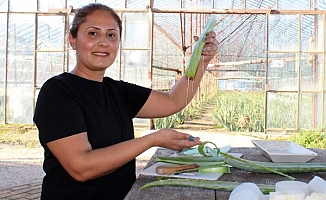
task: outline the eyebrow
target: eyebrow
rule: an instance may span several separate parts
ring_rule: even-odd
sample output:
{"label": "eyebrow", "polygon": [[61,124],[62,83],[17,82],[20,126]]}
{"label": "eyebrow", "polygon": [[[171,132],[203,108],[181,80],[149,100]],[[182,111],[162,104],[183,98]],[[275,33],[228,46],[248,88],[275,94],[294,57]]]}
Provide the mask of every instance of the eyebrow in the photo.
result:
{"label": "eyebrow", "polygon": [[[86,28],[87,29],[93,28],[99,30],[101,29],[99,28],[94,26],[91,26]],[[111,29],[107,29],[107,31],[117,31],[117,32],[119,31],[114,28],[109,28]]]}

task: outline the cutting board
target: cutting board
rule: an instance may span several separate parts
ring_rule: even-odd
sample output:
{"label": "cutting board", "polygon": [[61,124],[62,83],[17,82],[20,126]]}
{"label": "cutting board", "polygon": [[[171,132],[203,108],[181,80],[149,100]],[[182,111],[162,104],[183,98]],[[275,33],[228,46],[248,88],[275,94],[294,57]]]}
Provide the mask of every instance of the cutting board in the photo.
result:
{"label": "cutting board", "polygon": [[[168,175],[167,177],[183,178],[192,179],[212,180],[217,180],[224,174],[222,173],[208,173],[190,172],[185,172],[187,173],[183,173],[174,175]],[[173,164],[167,163],[159,162],[145,169],[140,172],[142,175],[157,176],[163,176],[156,173],[156,168],[159,166],[174,166],[177,164]],[[231,153],[233,156],[240,157],[243,155],[239,153]]]}

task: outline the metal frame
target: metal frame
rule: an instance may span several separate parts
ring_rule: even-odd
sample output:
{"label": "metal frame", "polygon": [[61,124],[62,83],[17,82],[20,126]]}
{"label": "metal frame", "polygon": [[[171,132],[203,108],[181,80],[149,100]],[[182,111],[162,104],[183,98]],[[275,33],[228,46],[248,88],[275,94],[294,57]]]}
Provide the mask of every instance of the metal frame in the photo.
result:
{"label": "metal frame", "polygon": [[[179,1],[179,8],[171,9],[159,9],[154,7],[154,0],[148,0],[148,5],[145,9],[122,8],[115,9],[122,17],[124,13],[148,13],[150,20],[150,36],[149,40],[150,45],[149,49],[145,48],[124,48],[120,44],[120,53],[119,66],[120,72],[119,77],[122,77],[121,72],[122,63],[121,62],[122,50],[145,49],[150,51],[150,58],[148,78],[152,81],[153,77],[153,68],[174,71],[177,73],[182,73],[185,69],[186,61],[185,57],[190,55],[186,50],[186,32],[190,35],[190,41],[192,37],[192,33],[197,33],[201,31],[196,28],[203,26],[206,15],[213,14],[240,15],[244,14],[265,15],[266,25],[266,33],[265,37],[269,38],[268,28],[270,15],[299,15],[299,20],[298,35],[300,39],[300,33],[301,25],[300,20],[302,15],[326,15],[326,10],[318,10],[312,9],[312,2],[308,0],[310,10],[278,10],[279,2],[276,0],[276,9],[266,8],[268,9],[247,9],[247,1],[245,0],[243,4],[243,9],[215,9],[214,6],[215,5],[214,0],[212,0],[212,8],[206,9],[190,9],[184,8],[183,1]],[[155,23],[155,14],[159,13],[165,13],[169,14],[174,13],[180,14],[180,21],[181,27],[180,31],[182,38],[181,44],[179,44],[171,38],[167,37],[169,39],[177,45],[178,45],[183,52],[182,69],[167,68],[159,66],[153,66],[153,52],[154,28],[156,25],[158,29],[160,29]],[[8,69],[9,65],[8,61],[9,15],[12,14],[35,14],[35,20],[34,45],[35,43],[34,60],[34,97],[39,87],[36,87],[37,52],[53,52],[55,51],[63,53],[63,71],[68,70],[64,67],[69,65],[69,45],[67,41],[64,41],[64,49],[60,51],[48,49],[49,50],[37,50],[37,36],[38,16],[64,16],[65,20],[65,37],[68,37],[69,25],[69,15],[77,10],[70,7],[63,9],[50,9],[49,12],[0,12],[7,14],[6,69],[6,81],[8,78]],[[281,51],[273,51],[269,50],[268,42],[266,39],[266,60],[247,61],[254,63],[265,63],[265,84],[267,89],[265,91],[265,117],[267,113],[267,92],[279,92],[268,90],[268,73],[269,53],[281,53]],[[301,64],[301,59],[298,60],[299,72],[298,76],[297,107],[296,124],[294,130],[300,129],[298,123],[300,115],[300,104],[299,100],[302,93],[313,93],[316,91],[306,91],[302,92],[300,88],[301,72],[300,68]],[[322,107],[324,107],[325,97],[325,70],[323,67],[322,74],[323,72],[322,80],[324,84],[321,92],[322,96]],[[216,68],[208,69],[208,71],[218,71],[217,67],[224,65],[230,65],[235,63],[227,62],[229,63],[216,63]],[[185,30],[187,17],[189,16],[190,31]],[[324,50],[319,53],[324,55],[324,66],[326,66],[326,54]],[[305,52],[300,52],[300,40],[298,43],[298,51],[294,52],[300,54]],[[265,131],[283,130],[285,129],[265,129]],[[5,92],[7,95],[7,81],[5,83]],[[168,31],[161,29],[162,32],[166,32],[168,37]],[[191,28],[198,23],[195,30]],[[6,107],[4,111],[5,117],[7,114]],[[322,115],[322,120],[323,122],[326,116]],[[9,11],[10,0],[8,0],[8,9]],[[317,5],[317,0],[314,0],[314,5]],[[35,106],[35,97],[32,102]],[[7,99],[5,98],[4,103],[7,104]],[[66,7],[67,7],[67,1],[65,1]],[[283,93],[288,91],[279,91]],[[265,119],[265,128],[267,123]],[[195,21],[191,20],[196,17]],[[125,5],[127,5],[127,1],[125,1]],[[39,1],[36,5],[39,6]]]}

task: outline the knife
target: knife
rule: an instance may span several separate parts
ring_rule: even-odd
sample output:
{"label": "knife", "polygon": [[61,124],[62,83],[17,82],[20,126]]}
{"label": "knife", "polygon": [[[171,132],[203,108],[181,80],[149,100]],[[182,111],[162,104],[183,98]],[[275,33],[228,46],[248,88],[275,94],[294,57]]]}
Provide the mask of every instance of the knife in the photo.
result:
{"label": "knife", "polygon": [[182,165],[164,166],[158,166],[156,169],[156,173],[160,175],[170,175],[175,174],[179,172],[184,172],[186,170],[193,171],[197,171],[200,167],[200,165],[196,164],[190,164],[188,165]]}
{"label": "knife", "polygon": [[156,173],[160,175],[172,175],[187,172],[191,172],[208,173],[230,173],[230,166],[218,164],[217,165],[201,166],[197,164],[190,164],[188,165],[184,165],[162,166],[158,166],[156,169]]}

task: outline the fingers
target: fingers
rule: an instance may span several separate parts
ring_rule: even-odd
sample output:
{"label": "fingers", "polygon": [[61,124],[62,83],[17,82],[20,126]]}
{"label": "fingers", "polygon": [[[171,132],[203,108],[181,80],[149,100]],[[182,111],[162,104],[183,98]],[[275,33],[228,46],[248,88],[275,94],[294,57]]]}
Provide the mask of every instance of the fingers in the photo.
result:
{"label": "fingers", "polygon": [[216,35],[214,31],[212,31],[206,34],[205,42],[205,45],[203,51],[203,55],[210,56],[214,56],[216,53],[218,49],[218,43],[216,39]]}
{"label": "fingers", "polygon": [[207,37],[215,38],[216,37],[216,33],[213,31],[211,31],[207,33],[206,36]]}
{"label": "fingers", "polygon": [[[218,41],[216,39],[216,33],[213,31],[211,31],[207,33],[205,37],[205,45],[202,51],[202,55],[208,57],[204,59],[210,61],[214,56],[215,56],[218,49]],[[198,36],[194,36],[193,39],[197,42],[199,38]]]}
{"label": "fingers", "polygon": [[[160,131],[160,139],[159,146],[162,147],[171,149],[176,150],[181,150],[183,149],[192,147],[196,145],[199,145],[201,142],[199,137],[194,137],[189,134],[184,133],[171,129],[163,129]],[[162,137],[163,135],[164,139]]]}
{"label": "fingers", "polygon": [[[217,45],[217,42],[215,38],[216,37],[216,33],[213,31],[209,32],[208,32],[205,37],[205,44],[212,44],[216,43]],[[199,38],[198,36],[193,36],[194,41],[197,42]]]}
{"label": "fingers", "polygon": [[199,145],[201,142],[199,137],[195,137],[191,135],[185,133],[177,132],[177,137],[174,138],[174,144],[177,146],[173,147],[171,147],[175,150],[179,150],[192,147],[196,145]]}

